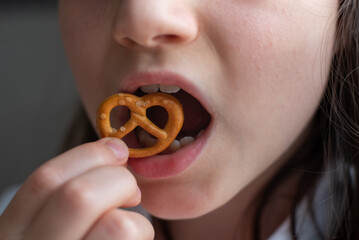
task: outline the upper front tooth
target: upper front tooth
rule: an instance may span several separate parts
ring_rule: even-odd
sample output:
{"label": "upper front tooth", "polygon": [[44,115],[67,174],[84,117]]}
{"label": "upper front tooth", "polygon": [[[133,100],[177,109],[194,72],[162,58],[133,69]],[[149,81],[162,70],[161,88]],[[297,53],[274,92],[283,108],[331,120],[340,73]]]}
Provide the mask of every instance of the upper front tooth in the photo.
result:
{"label": "upper front tooth", "polygon": [[171,85],[160,85],[159,87],[161,92],[171,93],[175,93],[179,91],[181,88],[177,86]]}
{"label": "upper front tooth", "polygon": [[150,85],[146,85],[139,88],[145,93],[153,93],[158,92],[159,88],[159,84],[154,84]]}

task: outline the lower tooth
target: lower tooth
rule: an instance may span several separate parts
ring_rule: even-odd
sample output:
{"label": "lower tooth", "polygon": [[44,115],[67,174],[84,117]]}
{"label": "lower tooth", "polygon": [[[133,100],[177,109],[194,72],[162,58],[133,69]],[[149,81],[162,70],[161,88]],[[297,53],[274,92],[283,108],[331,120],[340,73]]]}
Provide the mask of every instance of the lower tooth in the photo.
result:
{"label": "lower tooth", "polygon": [[181,139],[180,140],[181,147],[183,147],[195,141],[195,139],[193,137],[189,136],[185,137],[184,137]]}
{"label": "lower tooth", "polygon": [[174,152],[178,150],[178,148],[179,150],[181,146],[180,141],[176,140],[174,140],[168,148],[170,151]]}

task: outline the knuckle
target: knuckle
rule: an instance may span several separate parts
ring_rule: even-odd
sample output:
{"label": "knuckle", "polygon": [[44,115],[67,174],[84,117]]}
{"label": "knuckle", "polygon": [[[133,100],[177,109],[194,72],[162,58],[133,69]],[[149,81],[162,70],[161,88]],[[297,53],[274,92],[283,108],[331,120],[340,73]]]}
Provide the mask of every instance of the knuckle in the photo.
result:
{"label": "knuckle", "polygon": [[128,181],[127,185],[128,183],[131,186],[137,186],[137,182],[135,177],[134,176],[127,168],[123,167],[119,167],[120,170],[122,175],[126,181]]}
{"label": "knuckle", "polygon": [[65,184],[62,189],[60,193],[59,201],[65,203],[66,208],[73,212],[80,213],[84,211],[89,211],[89,209],[94,209],[96,206],[96,194],[92,188],[90,184],[89,184],[84,181],[78,180],[74,180]]}
{"label": "knuckle", "polygon": [[33,173],[29,178],[28,184],[30,188],[30,191],[36,196],[42,195],[46,192],[51,191],[58,184],[59,180],[58,174],[56,170],[49,166],[43,165],[45,166],[42,166]]}
{"label": "knuckle", "polygon": [[104,218],[102,222],[102,226],[109,237],[115,238],[126,239],[151,239],[150,236],[144,236],[144,232],[142,230],[140,223],[137,218],[127,214],[120,214],[113,212],[108,214],[104,217]]}
{"label": "knuckle", "polygon": [[122,180],[123,178],[125,182],[121,185],[124,187],[128,188],[127,190],[133,194],[137,194],[138,184],[137,186],[137,181],[133,174],[126,168],[124,167],[120,167],[121,174]]}
{"label": "knuckle", "polygon": [[148,219],[147,219],[142,215],[136,212],[129,212],[128,218],[132,223],[133,224],[137,226],[136,231],[137,236],[139,234],[141,235],[141,239],[146,240],[154,239],[154,229],[152,225]]}

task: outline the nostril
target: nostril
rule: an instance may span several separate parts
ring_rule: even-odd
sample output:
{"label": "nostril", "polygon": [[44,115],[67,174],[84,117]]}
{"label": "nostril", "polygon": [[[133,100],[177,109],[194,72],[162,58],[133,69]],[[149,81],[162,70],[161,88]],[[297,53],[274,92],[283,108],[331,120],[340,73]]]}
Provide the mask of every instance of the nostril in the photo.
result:
{"label": "nostril", "polygon": [[147,42],[138,43],[129,37],[122,37],[119,42],[124,46],[128,47],[137,46],[135,45],[152,46],[156,46],[159,44],[174,44],[179,43],[182,41],[181,37],[178,36],[174,34],[164,34],[166,35],[161,35],[154,37]]}
{"label": "nostril", "polygon": [[181,37],[177,36],[179,35],[171,34],[166,34],[164,35],[160,35],[153,38],[154,41],[158,43],[166,44],[175,43],[179,43],[181,41]]}

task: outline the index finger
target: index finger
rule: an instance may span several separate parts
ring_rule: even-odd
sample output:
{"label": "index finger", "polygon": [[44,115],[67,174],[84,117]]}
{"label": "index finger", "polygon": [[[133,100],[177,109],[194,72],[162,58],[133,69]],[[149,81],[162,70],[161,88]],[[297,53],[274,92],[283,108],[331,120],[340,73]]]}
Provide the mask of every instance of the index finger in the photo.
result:
{"label": "index finger", "polygon": [[122,140],[113,138],[105,138],[95,142],[84,144],[68,151],[58,156],[41,166],[32,174],[29,177],[22,186],[11,202],[8,207],[0,217],[1,226],[5,226],[6,232],[13,233],[20,232],[25,229],[35,217],[41,207],[44,203],[55,190],[74,177],[96,167],[107,165],[126,165],[128,157],[128,149],[126,145]]}

